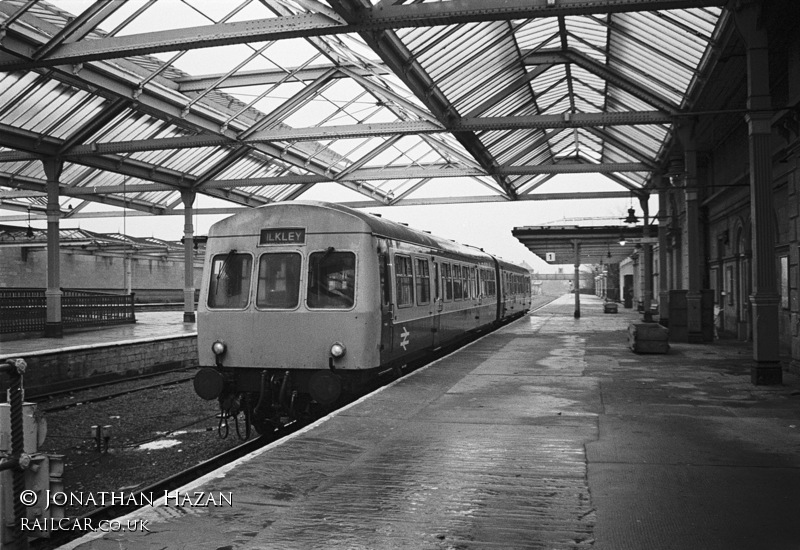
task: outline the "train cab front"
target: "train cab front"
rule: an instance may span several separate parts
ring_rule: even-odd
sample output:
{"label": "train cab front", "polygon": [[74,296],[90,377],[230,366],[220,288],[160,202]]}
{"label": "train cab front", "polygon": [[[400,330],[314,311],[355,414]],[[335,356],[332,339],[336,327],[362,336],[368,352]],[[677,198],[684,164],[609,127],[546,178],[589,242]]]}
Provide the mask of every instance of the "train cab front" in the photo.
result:
{"label": "train cab front", "polygon": [[243,229],[244,236],[215,241],[211,232],[204,273],[204,280],[198,307],[198,349],[201,368],[194,379],[196,393],[205,400],[217,399],[224,415],[236,416],[241,411],[259,432],[330,408],[346,394],[365,365],[378,365],[377,330],[380,321],[368,307],[372,301],[362,293],[378,287],[377,281],[359,274],[359,268],[374,260],[375,252],[349,232],[333,236],[329,231],[318,237],[311,234],[312,221],[295,218],[291,224],[255,233]]}
{"label": "train cab front", "polygon": [[251,363],[245,367],[226,362],[229,347],[223,339],[217,339],[209,346],[215,358],[215,366],[200,368],[194,378],[194,390],[204,400],[219,400],[221,419],[235,418],[242,412],[247,423],[255,427],[259,433],[265,433],[297,420],[309,419],[327,410],[341,400],[347,391],[350,380],[337,372],[337,366],[341,366],[347,353],[347,346],[338,340],[331,343],[327,359],[320,356],[317,369],[302,369],[290,364],[279,366],[255,365]]}

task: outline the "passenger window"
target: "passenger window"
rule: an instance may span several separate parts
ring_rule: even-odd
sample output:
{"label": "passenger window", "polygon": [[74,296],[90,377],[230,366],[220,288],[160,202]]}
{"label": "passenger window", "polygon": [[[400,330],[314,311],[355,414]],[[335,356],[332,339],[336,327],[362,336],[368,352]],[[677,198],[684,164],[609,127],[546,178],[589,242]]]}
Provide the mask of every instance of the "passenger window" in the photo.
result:
{"label": "passenger window", "polygon": [[396,281],[397,303],[398,307],[407,307],[413,305],[413,271],[411,258],[399,255],[395,257],[395,271]]}
{"label": "passenger window", "polygon": [[461,300],[463,296],[462,293],[462,289],[461,266],[457,265],[453,265],[453,296],[455,300]]}
{"label": "passenger window", "polygon": [[426,259],[416,259],[417,267],[417,277],[416,281],[417,295],[417,304],[428,304],[430,301],[430,277],[429,264]]}
{"label": "passenger window", "polygon": [[439,263],[434,262],[434,272],[435,276],[434,283],[435,301],[439,301],[441,297],[440,290],[440,272]]}
{"label": "passenger window", "polygon": [[292,309],[298,306],[301,263],[301,255],[293,253],[269,253],[261,256],[259,263],[257,297],[256,304],[258,308],[275,309]]}
{"label": "passenger window", "polygon": [[237,253],[234,249],[228,253],[217,255],[212,260],[207,302],[208,308],[229,309],[244,309],[249,302],[250,286],[252,266],[252,257],[248,254]]}
{"label": "passenger window", "polygon": [[485,277],[486,293],[489,296],[496,296],[496,288],[495,271],[491,270],[485,270],[484,273]]}
{"label": "passenger window", "polygon": [[309,309],[348,309],[354,306],[355,288],[355,255],[351,252],[337,252],[331,247],[326,251],[313,253],[309,256],[307,294],[306,299]]}
{"label": "passenger window", "polygon": [[478,297],[477,283],[476,276],[476,267],[470,267],[469,278],[470,295],[473,299]]}
{"label": "passenger window", "polygon": [[442,263],[442,275],[444,287],[444,297],[445,301],[451,301],[453,298],[453,283],[451,271],[451,265],[447,263]]}

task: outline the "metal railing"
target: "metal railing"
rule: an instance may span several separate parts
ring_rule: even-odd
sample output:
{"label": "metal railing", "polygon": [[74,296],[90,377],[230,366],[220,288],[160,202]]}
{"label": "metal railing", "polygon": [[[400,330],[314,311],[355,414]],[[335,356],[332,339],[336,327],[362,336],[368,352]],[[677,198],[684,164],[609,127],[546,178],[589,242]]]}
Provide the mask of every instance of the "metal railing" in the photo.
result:
{"label": "metal railing", "polygon": [[[134,293],[125,295],[62,289],[61,306],[61,315],[63,328],[68,329],[73,328],[94,327],[135,322],[134,303]],[[44,331],[46,322],[46,297],[44,289],[24,288],[0,288],[0,330],[1,334]]]}

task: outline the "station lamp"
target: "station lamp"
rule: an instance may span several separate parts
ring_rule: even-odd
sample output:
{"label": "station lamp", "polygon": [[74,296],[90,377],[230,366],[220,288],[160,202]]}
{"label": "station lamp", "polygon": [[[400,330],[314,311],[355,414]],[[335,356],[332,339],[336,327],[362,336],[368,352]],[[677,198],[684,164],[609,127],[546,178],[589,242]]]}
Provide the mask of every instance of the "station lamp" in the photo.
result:
{"label": "station lamp", "polygon": [[629,208],[627,217],[624,220],[625,223],[634,224],[638,223],[639,220],[635,214],[635,212],[634,208]]}

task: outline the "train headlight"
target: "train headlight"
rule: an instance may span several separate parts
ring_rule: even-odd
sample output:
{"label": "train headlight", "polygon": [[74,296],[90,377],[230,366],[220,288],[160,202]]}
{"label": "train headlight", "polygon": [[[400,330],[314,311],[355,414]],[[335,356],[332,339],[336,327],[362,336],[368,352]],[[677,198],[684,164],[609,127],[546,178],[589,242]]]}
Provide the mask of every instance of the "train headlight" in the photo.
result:
{"label": "train headlight", "polygon": [[344,356],[346,352],[346,349],[343,343],[335,342],[331,347],[330,351],[330,355],[334,358],[340,358]]}
{"label": "train headlight", "polygon": [[222,356],[226,351],[226,346],[224,342],[220,341],[215,341],[212,345],[212,352],[218,357]]}

